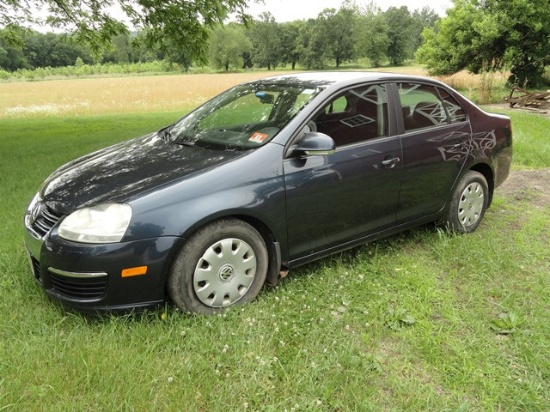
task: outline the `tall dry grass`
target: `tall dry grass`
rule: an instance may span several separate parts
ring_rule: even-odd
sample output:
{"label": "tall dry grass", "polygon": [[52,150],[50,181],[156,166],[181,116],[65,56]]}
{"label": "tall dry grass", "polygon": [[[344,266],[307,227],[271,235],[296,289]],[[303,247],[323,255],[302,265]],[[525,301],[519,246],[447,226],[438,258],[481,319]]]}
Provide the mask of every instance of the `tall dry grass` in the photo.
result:
{"label": "tall dry grass", "polygon": [[[255,72],[224,74],[162,75],[156,76],[99,78],[56,80],[51,81],[0,83],[0,118],[56,116],[92,115],[116,113],[131,113],[180,111],[185,112],[193,108],[222,91],[241,82],[286,72],[263,72]],[[461,72],[452,76],[439,77],[439,79],[464,93],[470,98],[481,103],[488,103],[495,100],[492,91],[504,87],[506,80],[506,74],[476,75]],[[416,66],[395,68],[384,68],[383,71],[420,75],[427,74],[423,68]]]}
{"label": "tall dry grass", "polygon": [[35,116],[86,115],[117,113],[140,113],[144,112],[188,110],[193,108],[229,87],[245,81],[277,74],[277,72],[249,72],[251,73],[219,74],[176,75],[132,77],[76,79],[35,82],[0,83],[0,118]]}
{"label": "tall dry grass", "polygon": [[[508,72],[500,73],[493,73],[473,74],[466,71],[462,71],[449,76],[429,76],[441,81],[459,91],[472,100],[479,104],[486,104],[500,102],[507,93],[506,83],[509,76]],[[403,67],[381,68],[380,70],[385,72],[400,73],[413,75],[428,76],[427,70],[420,66]]]}
{"label": "tall dry grass", "polygon": [[510,73],[485,73],[476,75],[463,71],[450,76],[440,76],[438,79],[463,93],[469,98],[480,104],[494,103],[502,100],[505,94],[506,83]]}

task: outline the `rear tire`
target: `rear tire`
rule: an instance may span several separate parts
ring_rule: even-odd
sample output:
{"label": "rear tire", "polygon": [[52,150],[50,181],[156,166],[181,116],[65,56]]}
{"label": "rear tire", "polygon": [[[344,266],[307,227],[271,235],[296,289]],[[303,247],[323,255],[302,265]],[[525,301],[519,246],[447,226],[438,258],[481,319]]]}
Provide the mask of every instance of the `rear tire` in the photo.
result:
{"label": "rear tire", "polygon": [[445,221],[448,228],[459,233],[469,233],[474,232],[480,223],[488,206],[489,192],[487,181],[481,173],[474,171],[468,171],[463,176],[456,187],[451,198]]}
{"label": "rear tire", "polygon": [[268,268],[268,252],[263,238],[252,226],[240,220],[231,218],[213,222],[201,228],[187,240],[176,257],[167,281],[168,293],[174,303],[183,311],[202,314],[220,313],[230,306],[242,305],[255,299],[265,282]]}

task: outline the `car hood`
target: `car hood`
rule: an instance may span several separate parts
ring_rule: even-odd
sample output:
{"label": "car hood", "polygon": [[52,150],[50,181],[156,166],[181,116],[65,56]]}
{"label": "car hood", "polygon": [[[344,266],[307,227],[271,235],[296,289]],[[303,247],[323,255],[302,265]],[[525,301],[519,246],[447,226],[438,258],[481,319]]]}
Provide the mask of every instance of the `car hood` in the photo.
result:
{"label": "car hood", "polygon": [[40,190],[40,197],[52,208],[60,213],[67,214],[78,208],[104,202],[122,202],[136,195],[204,171],[246,154],[247,152],[212,150],[199,147],[184,146],[165,141],[155,133],[109,147],[85,156],[62,166],[48,178]]}

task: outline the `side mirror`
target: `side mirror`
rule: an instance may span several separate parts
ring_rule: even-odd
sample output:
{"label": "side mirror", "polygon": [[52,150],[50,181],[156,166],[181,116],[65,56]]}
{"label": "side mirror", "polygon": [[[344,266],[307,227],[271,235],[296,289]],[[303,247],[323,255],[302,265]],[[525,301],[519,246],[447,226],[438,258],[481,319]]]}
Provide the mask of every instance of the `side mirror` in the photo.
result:
{"label": "side mirror", "polygon": [[317,132],[310,132],[305,135],[298,144],[295,151],[301,154],[309,156],[324,156],[334,154],[336,146],[334,140],[329,136],[323,133]]}

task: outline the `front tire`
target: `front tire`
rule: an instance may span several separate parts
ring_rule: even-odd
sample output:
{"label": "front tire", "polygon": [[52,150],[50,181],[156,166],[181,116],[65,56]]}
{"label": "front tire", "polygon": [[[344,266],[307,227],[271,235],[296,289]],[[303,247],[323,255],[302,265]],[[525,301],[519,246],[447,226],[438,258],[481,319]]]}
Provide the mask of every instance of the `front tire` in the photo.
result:
{"label": "front tire", "polygon": [[447,227],[456,232],[461,233],[469,233],[474,232],[480,223],[488,206],[489,192],[487,181],[481,173],[474,171],[468,171],[461,179],[455,189],[451,198],[446,218]]}
{"label": "front tire", "polygon": [[265,281],[268,268],[268,252],[263,238],[252,226],[240,220],[231,218],[213,222],[203,227],[190,237],[176,257],[167,281],[168,293],[174,303],[183,311],[204,314],[220,313],[228,307],[243,304],[254,300],[260,291]]}

